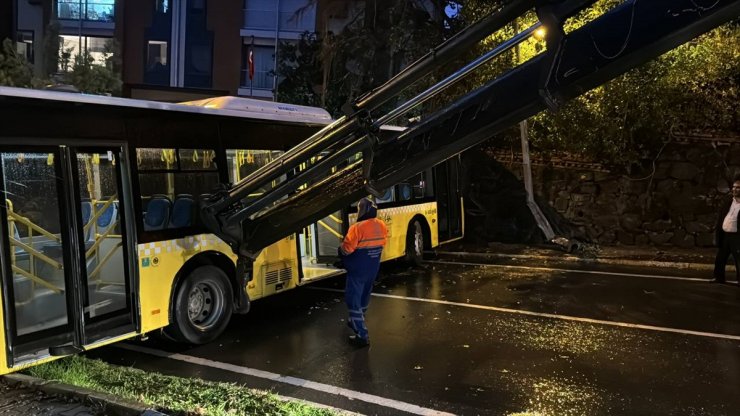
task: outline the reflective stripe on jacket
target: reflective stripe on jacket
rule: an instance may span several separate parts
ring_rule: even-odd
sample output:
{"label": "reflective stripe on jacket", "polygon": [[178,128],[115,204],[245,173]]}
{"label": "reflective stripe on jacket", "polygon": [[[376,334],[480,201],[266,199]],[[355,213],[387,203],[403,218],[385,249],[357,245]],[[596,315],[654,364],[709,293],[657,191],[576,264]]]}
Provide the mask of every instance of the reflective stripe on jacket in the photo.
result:
{"label": "reflective stripe on jacket", "polygon": [[350,228],[340,248],[342,254],[347,255],[352,254],[355,250],[360,249],[381,248],[386,244],[387,232],[387,228],[383,221],[376,218],[369,218],[369,219],[353,224]]}

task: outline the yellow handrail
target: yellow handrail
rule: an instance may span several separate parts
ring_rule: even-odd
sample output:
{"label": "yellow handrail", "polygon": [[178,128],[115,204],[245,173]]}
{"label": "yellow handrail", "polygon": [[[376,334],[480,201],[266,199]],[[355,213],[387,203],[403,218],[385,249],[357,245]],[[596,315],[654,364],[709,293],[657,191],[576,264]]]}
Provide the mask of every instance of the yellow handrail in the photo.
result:
{"label": "yellow handrail", "polygon": [[32,222],[29,219],[9,210],[7,215],[12,218],[13,221],[17,221],[19,222],[40,234],[45,236],[57,242],[61,242],[61,238],[53,234]]}
{"label": "yellow handrail", "polygon": [[320,219],[317,223],[323,227],[338,238],[341,239],[343,239],[343,235],[339,233],[324,222],[321,220]]}
{"label": "yellow handrail", "polygon": [[43,286],[57,293],[63,293],[64,289],[55,286],[39,277],[32,274],[12,264],[12,270],[16,273],[28,278],[34,282]]}
{"label": "yellow handrail", "polygon": [[117,219],[103,234],[96,236],[94,244],[89,248],[85,254],[86,258],[90,257],[92,253],[96,251],[98,247],[102,244],[102,241],[110,235],[118,223]]}
{"label": "yellow handrail", "polygon": [[52,266],[59,270],[63,268],[62,264],[49,257],[30,246],[18,240],[13,237],[10,237],[11,246],[16,245],[20,247],[26,251],[32,256],[37,258]]}
{"label": "yellow handrail", "polygon": [[90,219],[87,224],[84,225],[83,230],[85,234],[88,231],[89,227],[96,223],[98,219],[102,214],[104,212],[109,208],[117,198],[117,194],[113,194],[103,205],[103,206],[98,209],[95,208],[95,203],[93,203],[93,210],[94,214]]}

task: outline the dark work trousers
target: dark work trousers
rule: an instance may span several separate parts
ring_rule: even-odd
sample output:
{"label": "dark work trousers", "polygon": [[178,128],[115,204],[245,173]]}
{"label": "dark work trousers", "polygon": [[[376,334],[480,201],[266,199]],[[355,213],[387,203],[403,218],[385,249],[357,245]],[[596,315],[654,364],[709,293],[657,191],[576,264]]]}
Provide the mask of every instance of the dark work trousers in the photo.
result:
{"label": "dark work trousers", "polygon": [[714,278],[720,281],[725,281],[725,269],[729,255],[732,255],[735,264],[736,274],[736,278],[740,283],[740,233],[725,233],[720,244],[719,243],[718,251],[715,262],[714,274]]}
{"label": "dark work trousers", "polygon": [[358,336],[365,340],[369,339],[368,330],[365,323],[365,315],[367,312],[374,283],[379,269],[382,247],[373,247],[366,249],[358,249],[351,254],[343,258],[344,265],[347,271],[347,276],[345,294],[345,299],[349,312],[349,323]]}

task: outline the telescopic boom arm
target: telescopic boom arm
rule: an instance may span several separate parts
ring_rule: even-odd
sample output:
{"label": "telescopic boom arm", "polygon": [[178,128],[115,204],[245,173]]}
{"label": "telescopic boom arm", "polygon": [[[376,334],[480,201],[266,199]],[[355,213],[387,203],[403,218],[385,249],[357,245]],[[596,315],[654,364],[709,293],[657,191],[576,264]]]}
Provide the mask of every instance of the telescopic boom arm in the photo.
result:
{"label": "telescopic boom arm", "polygon": [[[628,0],[575,31],[564,33],[562,22],[595,2],[587,0],[523,0],[510,3],[447,41],[387,82],[346,107],[346,115],[285,154],[230,188],[216,194],[205,206],[202,217],[207,227],[230,245],[243,260],[252,257],[266,246],[287,236],[366,195],[396,184],[493,136],[506,128],[547,108],[556,109],[559,105],[740,15],[740,0]],[[374,114],[380,107],[427,74],[448,62],[532,8],[547,30],[546,51],[475,90],[393,138],[380,140],[377,133],[379,127],[442,91],[466,74],[526,38],[532,27],[479,58],[428,90],[384,115]],[[247,199],[248,195],[286,174],[288,179],[258,198]],[[309,168],[296,173],[296,167],[312,158],[319,159]],[[346,158],[361,152],[363,160],[347,166]]]}

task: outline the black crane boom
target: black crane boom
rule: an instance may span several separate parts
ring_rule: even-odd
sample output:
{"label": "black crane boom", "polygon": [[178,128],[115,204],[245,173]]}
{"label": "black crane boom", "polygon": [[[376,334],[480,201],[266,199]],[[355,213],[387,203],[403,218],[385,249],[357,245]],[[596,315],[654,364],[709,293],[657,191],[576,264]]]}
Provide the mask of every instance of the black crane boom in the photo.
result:
{"label": "black crane boom", "polygon": [[[251,176],[228,192],[220,194],[203,212],[205,223],[214,233],[230,243],[235,252],[244,258],[252,256],[264,247],[345,206],[374,190],[386,188],[451,157],[493,136],[505,128],[548,108],[555,109],[561,104],[740,15],[740,0],[628,0],[580,28],[566,35],[562,29],[563,21],[594,2],[585,0],[532,0],[515,2],[490,16],[458,38],[449,41],[388,82],[357,101],[348,110],[348,116],[316,135],[311,142],[300,148],[311,152],[294,152],[287,158],[291,163],[278,162],[262,171],[282,174],[295,167],[296,161],[323,154],[346,154],[363,151],[362,161],[331,172],[332,163],[317,164],[315,169],[298,173],[290,185],[309,184],[300,191],[286,186],[256,208],[242,202],[246,191],[262,185]],[[422,76],[453,58],[453,51],[461,45],[468,47],[533,7],[548,32],[546,51],[464,96],[449,106],[428,117],[396,137],[379,141],[375,135],[373,111]]]}

